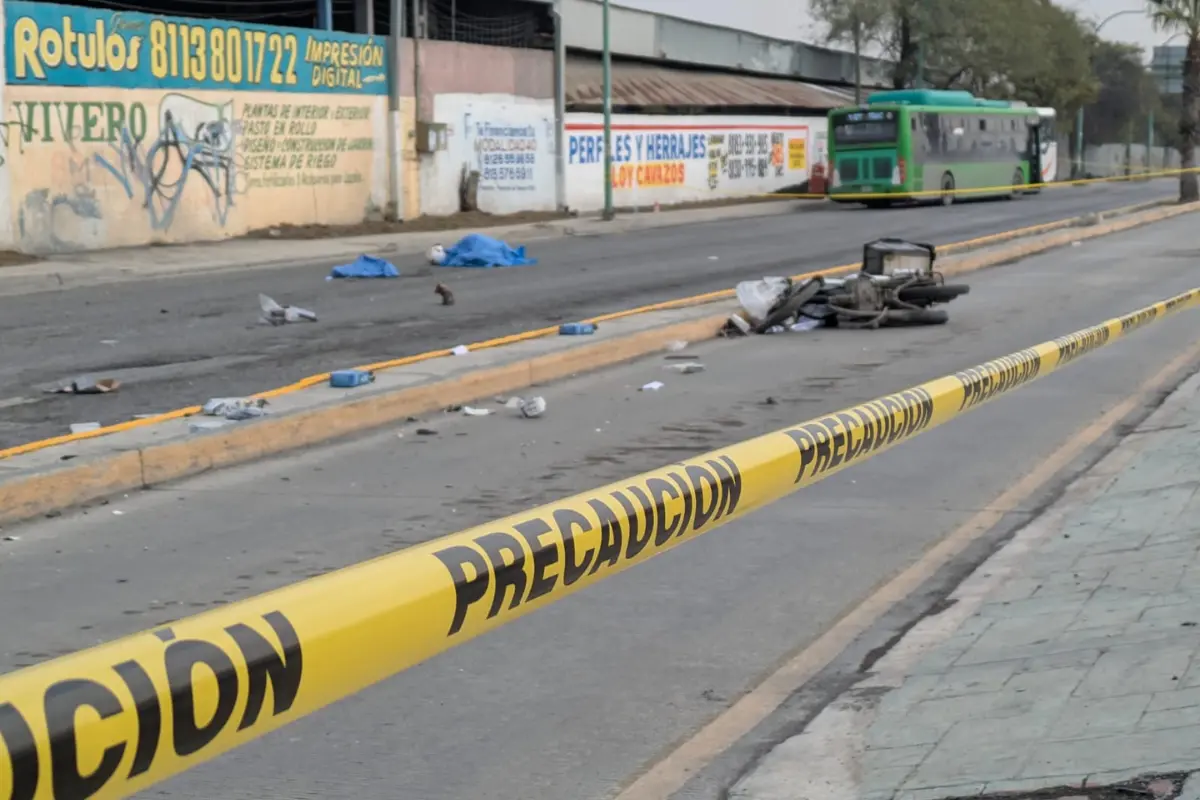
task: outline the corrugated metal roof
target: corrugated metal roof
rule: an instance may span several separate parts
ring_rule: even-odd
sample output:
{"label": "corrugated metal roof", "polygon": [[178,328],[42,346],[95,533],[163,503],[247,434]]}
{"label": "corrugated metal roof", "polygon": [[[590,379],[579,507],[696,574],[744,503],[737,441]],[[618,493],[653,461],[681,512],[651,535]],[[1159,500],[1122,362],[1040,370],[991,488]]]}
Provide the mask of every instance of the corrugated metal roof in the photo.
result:
{"label": "corrugated metal roof", "polygon": [[[640,63],[625,62],[612,64],[612,101],[614,108],[711,107],[760,107],[826,110],[852,103],[850,94],[802,82],[733,74],[686,70]],[[573,57],[568,59],[566,73],[566,100],[568,109],[575,110],[602,107],[602,67],[598,60]]]}

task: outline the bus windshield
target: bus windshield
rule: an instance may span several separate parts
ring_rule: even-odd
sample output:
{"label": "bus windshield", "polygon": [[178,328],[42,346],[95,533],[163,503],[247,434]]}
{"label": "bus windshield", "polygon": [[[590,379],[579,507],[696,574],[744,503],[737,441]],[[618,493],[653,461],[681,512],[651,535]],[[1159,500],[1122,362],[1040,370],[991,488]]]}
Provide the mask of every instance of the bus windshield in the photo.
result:
{"label": "bus windshield", "polygon": [[896,143],[898,136],[898,126],[897,111],[855,111],[836,116],[833,120],[833,137],[835,146],[889,143]]}

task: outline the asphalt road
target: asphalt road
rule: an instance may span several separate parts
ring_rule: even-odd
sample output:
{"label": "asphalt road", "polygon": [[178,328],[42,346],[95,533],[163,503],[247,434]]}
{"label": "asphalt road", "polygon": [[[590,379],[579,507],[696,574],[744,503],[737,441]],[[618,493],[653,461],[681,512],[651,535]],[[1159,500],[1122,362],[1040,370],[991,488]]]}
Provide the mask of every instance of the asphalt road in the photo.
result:
{"label": "asphalt road", "polygon": [[[1079,429],[1129,395],[1198,337],[1200,317],[1190,311],[1087,357],[1060,372],[683,547],[498,630],[145,794],[176,799],[284,798],[601,800],[730,705],[765,674],[998,495]],[[545,388],[550,413],[535,422],[500,413],[484,419],[445,414],[413,425],[436,428],[438,436],[396,436],[396,430],[115,499],[110,504],[5,531],[18,540],[0,542],[0,670],[7,671],[509,513],[945,374],[1138,308],[1196,285],[1194,219],[1185,217],[973,275],[971,294],[954,302],[948,326],[897,331],[827,331],[706,343],[694,348],[709,370],[692,376],[676,376],[659,356]],[[686,796],[708,800],[744,766],[738,754],[726,772],[701,776]],[[1030,519],[1043,497],[1007,516],[1008,527]],[[636,390],[654,378],[667,384],[658,394]]]}
{"label": "asphalt road", "polygon": [[[240,273],[159,279],[6,297],[0,272],[0,448],[64,434],[71,422],[117,423],[137,415],[199,404],[211,397],[243,395],[284,385],[308,375],[438,349],[649,303],[729,287],[742,279],[828,267],[857,259],[866,240],[891,235],[943,243],[1168,196],[1174,185],[1168,182],[1061,189],[1014,201],[964,203],[948,209],[920,208],[871,211],[856,207],[838,207],[779,216],[721,221],[604,236],[555,239],[535,244],[531,253],[541,261],[536,267],[496,270],[434,270],[414,256],[399,262],[405,276],[396,281],[325,282],[330,265],[248,270]],[[316,310],[320,323],[271,328],[257,325],[259,291],[285,302]],[[81,375],[120,378],[124,387],[111,397],[46,395],[42,390]],[[449,284],[458,298],[455,307],[442,307],[432,290],[437,280]]]}

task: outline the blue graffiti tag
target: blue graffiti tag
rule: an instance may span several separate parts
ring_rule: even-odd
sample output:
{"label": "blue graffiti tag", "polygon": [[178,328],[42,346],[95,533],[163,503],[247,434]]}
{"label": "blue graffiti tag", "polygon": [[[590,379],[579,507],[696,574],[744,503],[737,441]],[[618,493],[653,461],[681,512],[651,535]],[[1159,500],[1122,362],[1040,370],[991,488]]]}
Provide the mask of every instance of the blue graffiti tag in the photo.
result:
{"label": "blue graffiti tag", "polygon": [[[189,137],[182,131],[169,111],[165,113],[159,136],[142,153],[142,143],[135,140],[126,128],[122,130],[120,143],[109,144],[116,156],[116,165],[99,153],[94,156],[95,161],[118,180],[131,200],[135,198],[135,187],[143,194],[143,206],[149,214],[151,226],[156,230],[166,230],[171,226],[189,177],[194,172],[200,176],[212,194],[214,219],[223,226],[234,203],[236,180],[236,166],[232,156],[233,132],[229,123],[223,120],[205,122],[198,125],[194,135]],[[168,176],[168,169],[174,163],[178,164],[178,172]]]}

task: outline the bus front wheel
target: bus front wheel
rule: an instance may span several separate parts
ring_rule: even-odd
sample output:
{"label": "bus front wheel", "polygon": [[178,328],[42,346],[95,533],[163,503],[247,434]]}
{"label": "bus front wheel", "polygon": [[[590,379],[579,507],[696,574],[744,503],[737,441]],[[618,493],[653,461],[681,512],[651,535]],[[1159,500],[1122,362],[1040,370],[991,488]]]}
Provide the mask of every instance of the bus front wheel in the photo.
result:
{"label": "bus front wheel", "polygon": [[942,205],[947,207],[952,205],[955,200],[955,181],[953,176],[949,173],[945,173],[942,178],[941,183],[941,196],[940,200]]}

